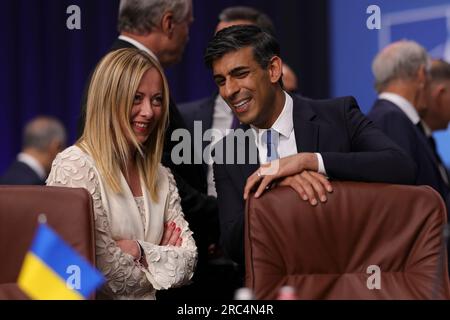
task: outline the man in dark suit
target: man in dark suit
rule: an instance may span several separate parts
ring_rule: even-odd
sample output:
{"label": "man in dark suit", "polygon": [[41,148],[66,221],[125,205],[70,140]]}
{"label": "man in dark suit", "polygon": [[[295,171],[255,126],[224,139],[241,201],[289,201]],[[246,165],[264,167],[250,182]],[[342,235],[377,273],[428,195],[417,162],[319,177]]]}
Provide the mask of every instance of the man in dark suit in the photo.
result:
{"label": "man in dark suit", "polygon": [[[226,129],[236,129],[239,124],[239,122],[217,91],[215,90],[210,96],[199,100],[180,105],[180,111],[191,134],[194,134],[194,121],[201,123],[202,133],[213,128],[212,134],[217,141],[218,137],[225,135]],[[227,27],[240,24],[251,25],[256,25],[275,36],[275,26],[269,17],[264,13],[251,7],[243,6],[233,6],[224,9],[219,15],[219,22],[216,28],[215,33]],[[285,89],[289,92],[293,92],[297,90],[297,77],[293,71],[285,62],[283,65],[283,84]],[[212,165],[208,165],[204,163],[203,166],[207,175],[208,191],[209,195],[217,196],[214,182]],[[207,146],[207,142],[203,142],[201,150],[194,150],[201,155]]]}
{"label": "man in dark suit", "polygon": [[0,179],[0,184],[7,185],[44,185],[53,161],[56,156],[66,145],[66,133],[63,125],[58,120],[53,118],[40,116],[27,123],[24,129],[23,136],[22,151],[18,154],[17,158],[10,166]]}
{"label": "man in dark suit", "polygon": [[427,112],[426,93],[429,89],[429,74],[430,61],[426,50],[416,42],[403,40],[394,43],[385,48],[375,57],[372,67],[375,76],[376,86],[379,96],[369,114],[369,118],[393,140],[410,155],[417,165],[418,172],[415,184],[420,185],[429,185],[441,194],[449,210],[448,196],[449,190],[447,173],[439,168],[439,160],[427,136],[431,136],[430,130],[425,122],[421,119]]}
{"label": "man in dark suit", "polygon": [[[218,242],[219,233],[217,199],[207,195],[207,189],[206,174],[201,164],[195,164],[192,158],[190,163],[175,164],[172,160],[171,153],[177,142],[171,140],[172,134],[176,129],[186,129],[185,123],[174,101],[170,97],[169,112],[169,124],[166,134],[162,162],[165,166],[170,168],[175,178],[181,199],[181,205],[187,221],[188,221],[199,251],[197,268],[194,274],[193,285],[174,290],[181,292],[173,293],[174,289],[158,292],[158,298],[171,298],[174,293],[178,298],[201,297],[214,297],[211,287],[214,282],[219,283],[220,279],[217,279],[216,270],[210,267],[208,250]],[[137,48],[146,52],[158,61],[165,68],[175,64],[181,60],[185,46],[188,40],[189,27],[193,20],[192,0],[121,0],[118,21],[118,27],[120,35],[113,45],[110,51],[126,48]],[[83,129],[84,124],[87,90],[85,90],[83,101],[80,135]],[[217,292],[216,297],[220,296],[221,292]]]}
{"label": "man in dark suit", "polygon": [[[281,179],[281,184],[290,186],[313,205],[317,205],[316,192],[321,203],[326,201],[326,193],[332,190],[324,175],[333,179],[411,184],[415,178],[415,168],[411,159],[397,146],[370,122],[360,111],[355,100],[350,97],[321,101],[316,101],[289,95],[283,89],[281,81],[282,62],[279,57],[280,47],[272,36],[256,26],[233,26],[218,32],[208,45],[205,55],[205,64],[212,69],[214,79],[219,89],[220,94],[240,121],[247,137],[242,139],[243,131],[239,130],[226,136],[215,150],[214,174],[218,196],[222,243],[229,256],[243,267],[244,259],[244,191],[256,181],[261,183],[270,176]],[[234,156],[226,158],[232,151]],[[225,160],[221,165],[220,156]]]}
{"label": "man in dark suit", "polygon": [[443,178],[449,187],[449,176],[448,169],[446,169],[437,150],[435,141],[432,132],[444,130],[447,130],[450,122],[450,63],[443,60],[433,60],[430,71],[430,80],[429,85],[426,91],[426,101],[428,108],[426,113],[423,118],[425,125],[425,132],[429,142],[436,157]]}

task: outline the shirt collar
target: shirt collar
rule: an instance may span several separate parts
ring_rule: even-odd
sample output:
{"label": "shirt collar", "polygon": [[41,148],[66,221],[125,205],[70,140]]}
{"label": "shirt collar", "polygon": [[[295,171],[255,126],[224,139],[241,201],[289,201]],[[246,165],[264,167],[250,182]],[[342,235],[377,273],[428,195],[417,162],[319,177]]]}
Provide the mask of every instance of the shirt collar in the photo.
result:
{"label": "shirt collar", "polygon": [[117,38],[119,39],[127,42],[133,45],[137,48],[147,53],[159,63],[159,61],[156,55],[148,48],[141,43],[136,40],[124,35],[121,35]]}
{"label": "shirt collar", "polygon": [[389,92],[384,92],[380,94],[378,98],[381,99],[387,100],[393,103],[399,107],[406,115],[414,125],[416,125],[420,122],[420,118],[417,111],[411,103],[403,97],[397,94]]}
{"label": "shirt collar", "polygon": [[[294,127],[293,124],[293,100],[291,96],[284,91],[285,97],[285,102],[282,111],[274,123],[271,128],[279,133],[284,137],[289,138],[292,131]],[[251,127],[254,131],[257,136],[261,136],[268,129],[261,129],[251,125]]]}
{"label": "shirt collar", "polygon": [[18,154],[17,159],[19,161],[26,164],[43,180],[45,180],[46,176],[45,170],[44,168],[35,158],[28,154],[23,152]]}

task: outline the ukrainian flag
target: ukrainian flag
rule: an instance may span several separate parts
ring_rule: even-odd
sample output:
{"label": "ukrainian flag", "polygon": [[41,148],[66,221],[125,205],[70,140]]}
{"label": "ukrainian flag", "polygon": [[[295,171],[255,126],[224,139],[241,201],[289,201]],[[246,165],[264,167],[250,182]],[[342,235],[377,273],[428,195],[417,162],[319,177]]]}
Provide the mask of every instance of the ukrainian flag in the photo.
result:
{"label": "ukrainian flag", "polygon": [[30,251],[26,254],[18,280],[18,284],[21,289],[33,299],[44,300],[78,300],[86,298],[104,281],[103,275],[91,265],[82,257],[69,246],[45,223],[40,223]]}

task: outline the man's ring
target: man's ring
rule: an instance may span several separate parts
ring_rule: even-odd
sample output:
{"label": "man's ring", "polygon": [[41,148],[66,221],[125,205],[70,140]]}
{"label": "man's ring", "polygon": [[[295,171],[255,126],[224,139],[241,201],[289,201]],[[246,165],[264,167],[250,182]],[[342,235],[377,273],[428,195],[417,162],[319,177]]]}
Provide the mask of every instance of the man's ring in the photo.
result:
{"label": "man's ring", "polygon": [[257,174],[257,176],[260,178],[262,176],[260,171],[258,169]]}

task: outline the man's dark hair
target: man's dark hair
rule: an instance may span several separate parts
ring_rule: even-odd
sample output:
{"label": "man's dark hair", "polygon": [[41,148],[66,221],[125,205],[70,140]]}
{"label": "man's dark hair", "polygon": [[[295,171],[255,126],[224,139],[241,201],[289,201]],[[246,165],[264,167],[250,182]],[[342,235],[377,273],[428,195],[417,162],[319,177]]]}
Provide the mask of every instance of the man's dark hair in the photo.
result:
{"label": "man's dark hair", "polygon": [[447,62],[441,59],[437,60],[433,60],[430,71],[431,80],[434,81],[450,80],[450,64]]}
{"label": "man's dark hair", "polygon": [[277,41],[273,36],[254,25],[236,25],[224,29],[218,32],[208,44],[205,52],[204,59],[206,66],[211,69],[213,62],[228,53],[233,52],[246,47],[252,47],[255,60],[264,70],[268,65],[272,57],[280,55],[280,47]]}
{"label": "man's dark hair", "polygon": [[259,27],[273,36],[275,36],[275,28],[273,23],[271,19],[264,13],[254,8],[245,6],[234,6],[224,9],[219,15],[219,20],[223,22],[230,22],[238,20],[243,20],[248,21]]}

